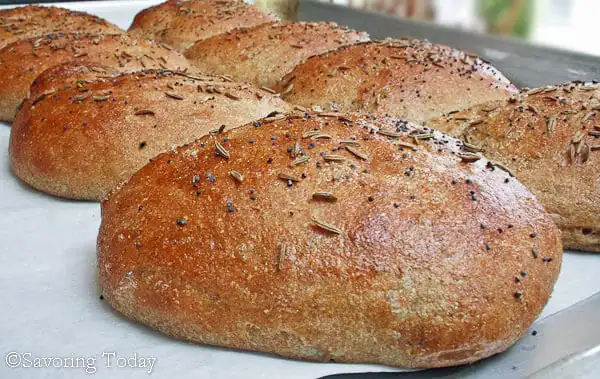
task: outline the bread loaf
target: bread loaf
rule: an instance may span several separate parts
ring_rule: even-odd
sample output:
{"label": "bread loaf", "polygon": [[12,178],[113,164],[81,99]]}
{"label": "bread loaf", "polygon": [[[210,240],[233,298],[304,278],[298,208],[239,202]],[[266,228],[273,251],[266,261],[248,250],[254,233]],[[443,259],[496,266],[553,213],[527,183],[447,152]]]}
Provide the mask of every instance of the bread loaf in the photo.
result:
{"label": "bread loaf", "polygon": [[438,367],[472,362],[507,349],[528,329],[548,299],[560,268],[562,250],[559,231],[532,194],[505,171],[491,169],[483,157],[461,153],[459,140],[405,122],[378,117],[360,119],[354,116],[337,117],[328,113],[246,125],[158,156],[112,193],[102,205],[102,220],[98,240],[99,274],[103,297],[122,314],[174,337],[205,344],[272,353],[288,357],[317,361],[378,363],[406,367]]}
{"label": "bread loaf", "polygon": [[310,58],[304,63],[299,65],[280,82],[276,89],[286,101],[306,107],[318,106],[325,110],[336,109],[344,111],[367,111],[415,121],[422,121],[456,109],[461,109],[483,102],[507,98],[517,90],[503,75],[490,65],[476,58],[448,47],[415,40],[387,40],[376,42],[370,42],[343,47],[334,51]]}
{"label": "bread loaf", "polygon": [[164,3],[145,9],[136,15],[129,30],[131,35],[141,38],[160,40],[183,52],[196,41],[227,32],[237,27],[249,27],[276,20],[275,16],[262,11],[254,5],[245,4],[242,0],[169,0]]}
{"label": "bread loaf", "polygon": [[563,85],[527,90],[507,101],[483,104],[466,111],[454,113],[427,122],[430,126],[454,135],[470,143],[470,150],[482,150],[487,157],[500,163],[513,172],[516,177],[532,191],[548,212],[552,213],[562,233],[564,248],[600,252],[600,113],[600,86],[595,84],[570,83]]}
{"label": "bread loaf", "polygon": [[19,40],[42,36],[47,34],[59,32],[84,32],[98,34],[118,34],[123,32],[120,28],[96,16],[81,12],[72,11],[67,9],[54,7],[44,7],[32,5],[0,10],[0,49],[9,44]]}
{"label": "bread loaf", "polygon": [[276,111],[285,111],[289,108],[284,102],[267,92],[223,78],[165,71],[147,71],[123,74],[115,78],[109,76],[102,79],[82,81],[72,88],[52,89],[26,101],[20,110],[12,127],[9,146],[9,155],[12,171],[23,181],[40,190],[60,197],[97,200],[102,199],[111,188],[127,178],[160,152],[196,139],[216,128],[238,126]]}
{"label": "bread loaf", "polygon": [[97,62],[101,64],[118,68],[123,71],[138,70],[144,68],[188,69],[189,65],[186,59],[182,55],[163,46],[156,42],[134,39],[126,35],[102,35],[54,34],[42,37],[19,41],[9,45],[0,50],[0,120],[12,121],[18,104],[27,97],[30,86],[34,79],[45,70],[51,67],[65,62],[81,60]]}
{"label": "bread loaf", "polygon": [[259,86],[273,87],[289,72],[298,64],[311,56],[316,55],[344,46],[358,42],[363,42],[369,39],[368,34],[354,31],[333,23],[284,22],[265,24],[251,28],[236,29],[230,33],[214,36],[208,39],[196,42],[184,55],[202,72],[221,74],[228,74],[237,80],[248,80]]}

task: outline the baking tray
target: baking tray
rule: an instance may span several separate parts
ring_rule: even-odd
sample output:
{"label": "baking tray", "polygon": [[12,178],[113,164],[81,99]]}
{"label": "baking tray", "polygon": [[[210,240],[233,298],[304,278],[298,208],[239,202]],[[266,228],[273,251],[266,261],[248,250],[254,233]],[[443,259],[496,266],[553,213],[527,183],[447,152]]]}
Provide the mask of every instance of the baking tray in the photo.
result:
{"label": "baking tray", "polygon": [[[6,361],[0,364],[0,378],[78,378],[90,375],[100,378],[143,378],[148,376],[148,368],[117,367],[116,357],[136,360],[139,365],[143,357],[147,365],[155,358],[151,375],[160,378],[264,378],[311,379],[339,373],[399,371],[386,366],[304,362],[267,355],[196,345],[175,340],[123,318],[99,298],[96,263],[96,237],[100,221],[100,209],[97,203],[60,200],[40,193],[21,183],[10,173],[8,159],[9,126],[0,122],[0,289],[0,353],[5,361],[9,353],[16,352],[32,361],[35,357],[60,358],[64,363],[50,362],[50,368],[8,368]],[[565,255],[561,273],[553,294],[541,317],[546,317],[592,295],[600,290],[600,255],[570,252]],[[352,25],[363,24],[372,35],[380,38],[387,24],[391,36],[409,35],[433,39],[440,30],[417,23],[406,22],[303,0],[300,11],[300,18],[309,20],[324,19]],[[128,27],[135,13],[160,1],[106,1],[58,4],[67,8],[86,11],[105,18],[123,28]],[[476,38],[470,50],[501,43],[506,46],[507,41]],[[577,56],[555,52],[557,61],[565,62],[567,56],[575,65]],[[600,68],[600,60],[583,56],[581,61],[590,66],[593,61]],[[530,48],[530,54],[553,54],[550,50]],[[535,85],[539,83],[527,84],[527,76],[519,76],[517,81],[522,85]],[[51,367],[68,365],[72,357],[74,366],[80,366],[83,358],[86,367]],[[106,366],[110,357],[111,368]],[[433,33],[433,37],[421,34]]]}

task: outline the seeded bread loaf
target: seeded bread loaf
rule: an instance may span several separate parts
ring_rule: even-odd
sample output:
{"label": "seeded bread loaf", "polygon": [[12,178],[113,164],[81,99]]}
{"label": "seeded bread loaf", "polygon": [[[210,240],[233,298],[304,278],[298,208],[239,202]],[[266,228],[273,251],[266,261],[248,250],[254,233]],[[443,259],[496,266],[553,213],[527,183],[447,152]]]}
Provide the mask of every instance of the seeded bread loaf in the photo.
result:
{"label": "seeded bread loaf", "polygon": [[195,67],[204,72],[218,74],[228,74],[237,80],[248,80],[259,86],[272,87],[297,65],[311,56],[320,54],[344,46],[359,42],[364,42],[369,40],[368,34],[351,30],[333,23],[284,22],[265,24],[251,28],[236,29],[230,33],[214,36],[208,39],[196,42],[185,54]]}
{"label": "seeded bread loaf", "polygon": [[126,35],[90,35],[68,34],[55,34],[42,37],[19,41],[9,45],[0,50],[0,120],[12,121],[17,107],[24,98],[28,97],[30,86],[35,78],[46,69],[59,64],[70,61],[91,61],[117,68],[123,71],[130,71],[145,68],[163,68],[183,70],[189,68],[189,62],[179,53],[171,50],[156,42],[134,39]]}
{"label": "seeded bread loaf", "polygon": [[0,49],[9,44],[16,41],[41,36],[48,34],[60,32],[82,32],[98,34],[115,34],[124,33],[121,29],[101,18],[82,12],[77,12],[62,8],[52,7],[44,7],[32,5],[0,10]]}
{"label": "seeded bread loaf", "polygon": [[469,148],[472,152],[482,150],[486,156],[510,169],[518,179],[532,191],[548,212],[552,213],[562,233],[565,248],[579,250],[600,252],[600,113],[600,86],[595,84],[571,83],[558,86],[553,86],[525,91],[507,101],[480,105],[466,111],[454,113],[429,121],[429,125],[470,142]]}
{"label": "seeded bread loaf", "polygon": [[365,362],[407,367],[435,367],[470,363],[506,349],[526,331],[547,301],[560,269],[562,250],[559,231],[532,194],[504,170],[491,170],[484,158],[459,152],[461,142],[431,130],[383,117],[363,118],[308,114],[270,122],[257,122],[200,140],[157,157],[117,189],[102,203],[102,220],[98,240],[99,275],[103,296],[120,313],[174,337],[205,344],[264,352],[313,361]]}
{"label": "seeded bread loaf", "polygon": [[129,30],[130,34],[139,38],[161,40],[182,52],[193,45],[196,41],[227,32],[238,27],[249,27],[275,21],[276,17],[261,10],[253,5],[246,4],[241,0],[169,0],[161,4],[145,9],[136,15]]}
{"label": "seeded bread loaf", "polygon": [[221,78],[165,71],[150,70],[94,80],[80,81],[81,85],[72,88],[54,89],[26,101],[18,113],[11,131],[9,150],[10,164],[13,172],[26,183],[42,191],[65,198],[101,200],[112,187],[130,176],[158,153],[199,138],[213,129],[223,127],[235,127],[277,111],[285,111],[289,108],[283,101],[267,92]]}
{"label": "seeded bread loaf", "polygon": [[285,77],[276,88],[288,102],[306,107],[318,106],[324,110],[367,111],[415,121],[422,121],[456,109],[462,109],[482,102],[509,98],[517,90],[502,74],[489,64],[462,52],[444,46],[416,40],[386,40],[350,45],[306,60]]}

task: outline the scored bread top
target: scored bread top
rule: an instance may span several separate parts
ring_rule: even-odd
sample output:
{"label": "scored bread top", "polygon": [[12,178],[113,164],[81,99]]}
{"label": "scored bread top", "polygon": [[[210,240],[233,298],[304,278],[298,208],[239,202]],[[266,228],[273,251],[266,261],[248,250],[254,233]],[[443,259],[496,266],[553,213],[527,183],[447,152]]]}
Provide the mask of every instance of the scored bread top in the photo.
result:
{"label": "scored bread top", "polygon": [[415,121],[422,121],[453,110],[466,108],[478,103],[507,98],[517,90],[502,74],[489,64],[468,54],[447,47],[423,41],[403,39],[361,43],[343,47],[331,52],[309,58],[284,77],[276,88],[286,101],[307,107],[318,106],[325,110],[338,109],[342,111],[369,111]]}
{"label": "scored bread top", "polygon": [[9,44],[19,40],[42,36],[47,34],[61,32],[82,32],[98,34],[116,34],[123,33],[123,30],[101,18],[87,13],[69,10],[63,8],[29,5],[27,6],[0,10],[0,49]]}
{"label": "scored bread top", "polygon": [[380,363],[406,367],[433,367],[472,362],[505,349],[526,331],[547,301],[560,268],[562,249],[558,230],[531,193],[506,172],[463,151],[461,142],[424,127],[382,117],[338,116],[325,113],[298,115],[269,122],[261,121],[209,137],[160,155],[112,192],[103,205],[98,244],[100,284],[106,300],[125,315],[175,337],[203,343],[273,353],[285,356],[320,361]]}
{"label": "scored bread top", "polygon": [[297,65],[311,56],[320,54],[344,46],[358,42],[364,42],[369,40],[368,34],[363,32],[357,32],[346,27],[341,27],[334,23],[290,22],[281,22],[234,30],[229,33],[214,36],[208,39],[196,42],[184,55],[202,72],[221,74],[228,74],[237,80],[247,80],[259,86],[272,87]]}
{"label": "scored bread top", "polygon": [[562,85],[526,90],[508,100],[479,105],[468,110],[454,113],[428,121],[428,125],[468,141],[477,150],[482,150],[486,156],[501,163],[515,174],[517,178],[531,190],[550,213],[554,214],[558,226],[562,229],[565,248],[600,252],[600,85],[585,83],[568,83]]}
{"label": "scored bread top", "polygon": [[142,38],[161,40],[182,52],[199,40],[227,32],[237,27],[249,27],[276,20],[275,16],[264,12],[254,5],[246,4],[240,0],[169,0],[164,3],[145,9],[136,15],[129,30],[129,34]]}
{"label": "scored bread top", "polygon": [[102,199],[110,189],[136,171],[158,153],[193,140],[220,126],[235,127],[277,111],[285,111],[289,109],[283,101],[269,93],[244,84],[236,83],[227,78],[166,71],[147,70],[140,72],[105,77],[94,80],[74,80],[78,84],[60,89],[54,87],[26,101],[18,113],[12,129],[9,147],[10,164],[14,173],[25,182],[38,189],[61,197],[98,200]]}
{"label": "scored bread top", "polygon": [[98,63],[83,60],[79,61],[70,61],[51,67],[40,74],[33,82],[30,87],[29,94],[30,98],[35,99],[44,94],[49,94],[61,89],[76,88],[85,89],[86,82],[93,83],[91,82],[107,79],[121,75],[123,71],[117,68]]}
{"label": "scored bread top", "polygon": [[72,60],[92,61],[105,65],[115,67],[123,71],[147,68],[182,70],[189,68],[189,63],[181,54],[154,41],[138,40],[126,35],[109,35],[63,34],[59,33],[20,41],[11,44],[0,50],[0,119],[7,120],[12,120],[17,106],[27,96],[31,84],[36,77],[45,70],[53,66]]}

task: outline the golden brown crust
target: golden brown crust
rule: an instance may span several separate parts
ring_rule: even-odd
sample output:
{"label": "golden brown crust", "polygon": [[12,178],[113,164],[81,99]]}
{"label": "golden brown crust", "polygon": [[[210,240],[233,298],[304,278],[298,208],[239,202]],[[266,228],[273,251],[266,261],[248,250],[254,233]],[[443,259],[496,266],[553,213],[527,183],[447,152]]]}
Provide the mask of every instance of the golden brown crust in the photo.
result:
{"label": "golden brown crust", "polygon": [[[309,118],[297,117],[241,127],[158,156],[117,189],[103,203],[98,249],[100,283],[105,299],[124,315],[178,338],[208,344],[266,352],[314,361],[367,362],[407,367],[437,367],[471,362],[504,350],[525,332],[547,301],[560,269],[562,250],[559,232],[529,190],[500,170],[490,171],[484,158],[469,164],[458,158],[460,142],[436,132],[385,118],[330,117],[313,115]],[[379,127],[396,142],[392,143],[382,133],[372,134]],[[354,146],[354,154],[343,146]]]}
{"label": "golden brown crust", "polygon": [[123,33],[123,30],[101,18],[87,13],[74,11],[62,8],[30,5],[26,6],[0,10],[0,49],[9,44],[16,41],[45,35],[50,33],[65,32],[83,32],[97,34],[116,34]]}
{"label": "golden brown crust", "polygon": [[462,109],[482,102],[508,98],[517,89],[494,68],[481,60],[445,46],[416,40],[385,40],[351,45],[331,52],[309,58],[305,63],[299,65],[280,82],[276,89],[286,101],[306,107],[319,106],[326,110],[337,109],[344,111],[368,111],[414,121],[422,121],[456,109]]}
{"label": "golden brown crust", "polygon": [[68,198],[100,200],[113,187],[136,171],[158,153],[193,140],[220,126],[236,127],[256,118],[265,116],[274,111],[284,111],[289,108],[284,102],[267,92],[221,78],[153,70],[78,82],[82,84],[58,89],[54,88],[26,101],[20,110],[11,131],[9,154],[12,171],[25,182],[38,189],[54,195]]}
{"label": "golden brown crust", "polygon": [[53,66],[70,61],[93,61],[103,65],[115,67],[123,71],[130,71],[148,68],[188,69],[190,65],[182,55],[164,46],[157,42],[134,39],[126,35],[55,34],[37,38],[33,38],[16,42],[5,47],[0,52],[0,120],[12,121],[17,107],[28,94],[31,84],[36,77],[45,70]]}
{"label": "golden brown crust", "polygon": [[139,38],[161,40],[182,52],[193,45],[196,41],[227,32],[238,27],[249,27],[277,20],[273,15],[266,13],[253,5],[246,4],[241,0],[169,0],[164,3],[145,9],[136,15],[129,30],[130,34]]}
{"label": "golden brown crust", "polygon": [[530,189],[549,212],[555,215],[555,221],[562,231],[564,247],[570,249],[600,252],[600,85],[569,83],[563,85],[527,90],[509,100],[483,104],[462,112],[455,113],[429,121],[428,125],[458,137],[484,149],[484,154],[491,159],[500,162],[514,173],[518,179]]}
{"label": "golden brown crust", "polygon": [[358,42],[364,42],[369,40],[368,34],[352,30],[333,23],[284,22],[265,24],[251,28],[236,29],[230,33],[218,35],[208,39],[196,42],[184,55],[202,72],[218,74],[228,74],[237,80],[247,80],[258,86],[274,87],[278,82],[298,64],[310,57],[316,55]]}
{"label": "golden brown crust", "polygon": [[35,99],[45,93],[52,93],[61,89],[76,88],[84,88],[87,81],[96,81],[100,79],[106,79],[118,76],[124,72],[120,69],[89,61],[82,60],[80,61],[70,61],[51,67],[40,74],[33,82],[30,87],[29,94],[30,98]]}

